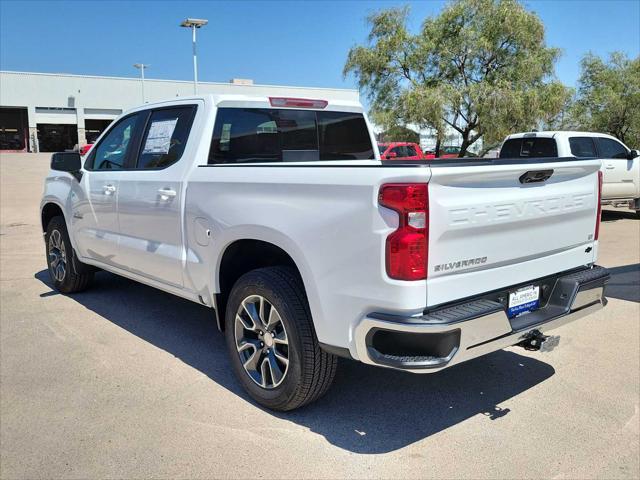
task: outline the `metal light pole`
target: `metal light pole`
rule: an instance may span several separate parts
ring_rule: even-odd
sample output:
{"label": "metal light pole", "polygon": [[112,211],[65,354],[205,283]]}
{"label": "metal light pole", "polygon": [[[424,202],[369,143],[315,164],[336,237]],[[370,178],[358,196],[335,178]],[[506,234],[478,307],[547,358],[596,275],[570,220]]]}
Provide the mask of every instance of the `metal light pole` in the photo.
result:
{"label": "metal light pole", "polygon": [[141,74],[142,96],[142,102],[146,104],[145,95],[145,79],[144,72],[145,68],[149,68],[150,66],[149,64],[137,63],[133,64],[134,67],[140,70]]}
{"label": "metal light pole", "polygon": [[194,94],[197,94],[197,86],[198,82],[197,73],[197,65],[196,42],[196,30],[207,24],[209,20],[203,19],[186,18],[180,25],[182,27],[191,28],[192,32],[193,59],[194,79]]}

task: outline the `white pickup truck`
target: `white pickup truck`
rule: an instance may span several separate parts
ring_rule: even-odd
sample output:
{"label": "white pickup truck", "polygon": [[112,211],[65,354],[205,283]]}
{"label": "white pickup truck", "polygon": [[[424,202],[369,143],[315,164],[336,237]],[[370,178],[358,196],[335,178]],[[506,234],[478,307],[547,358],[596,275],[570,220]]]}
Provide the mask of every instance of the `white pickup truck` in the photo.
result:
{"label": "white pickup truck", "polygon": [[358,102],[236,95],[206,95],[151,104],[126,112],[105,132],[82,161],[78,153],[54,153],[40,208],[49,270],[54,287],[66,294],[87,288],[96,269],[107,270],[212,308],[229,350],[230,366],[254,400],[272,409],[289,410],[313,401],[329,389],[340,355],[369,364],[427,374],[518,343],[529,349],[552,349],[558,339],[542,333],[604,307],[607,270],[596,265],[599,224],[599,160],[529,159],[381,161],[366,117]]}
{"label": "white pickup truck", "polygon": [[499,156],[502,158],[553,157],[599,158],[603,161],[601,169],[603,173],[602,203],[617,206],[626,205],[640,216],[640,155],[638,151],[630,149],[616,138],[610,135],[590,132],[566,131],[541,131],[514,134],[507,137],[502,145]]}

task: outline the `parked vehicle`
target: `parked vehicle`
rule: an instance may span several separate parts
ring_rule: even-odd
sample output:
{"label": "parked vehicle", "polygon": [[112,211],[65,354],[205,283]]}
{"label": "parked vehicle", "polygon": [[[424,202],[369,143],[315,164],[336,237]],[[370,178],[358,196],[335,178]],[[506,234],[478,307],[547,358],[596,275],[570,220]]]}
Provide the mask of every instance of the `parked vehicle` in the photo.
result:
{"label": "parked vehicle", "polygon": [[407,142],[390,142],[388,143],[378,143],[378,147],[380,154],[380,158],[386,160],[419,160],[424,158],[423,152],[418,144]]}
{"label": "parked vehicle", "polygon": [[423,155],[425,159],[432,159],[436,158],[435,151],[433,150],[423,150]]}
{"label": "parked vehicle", "polygon": [[440,154],[438,158],[458,158],[461,150],[462,149],[458,146],[442,146],[440,149]]}
{"label": "parked vehicle", "polygon": [[80,155],[82,156],[86,155],[93,145],[93,143],[92,143],[84,145],[80,149]]}
{"label": "parked vehicle", "polygon": [[570,131],[544,131],[521,133],[508,136],[502,146],[500,153],[500,158],[549,157],[602,158],[603,185],[602,190],[602,203],[618,206],[625,205],[636,212],[640,217],[640,160],[638,150],[633,150],[629,148],[613,136],[599,133]]}
{"label": "parked vehicle", "polygon": [[92,146],[93,148],[93,143],[87,143],[87,144],[80,147],[80,155],[84,157],[91,148]]}
{"label": "parked vehicle", "polygon": [[225,333],[232,371],[255,401],[275,410],[291,410],[315,400],[331,386],[339,355],[373,365],[428,374],[514,344],[545,350],[557,345],[557,338],[542,333],[604,307],[607,271],[596,264],[599,228],[599,160],[585,159],[569,163],[558,158],[502,160],[381,161],[363,108],[353,102],[239,95],[207,95],[148,104],[125,113],[105,131],[84,160],[77,152],[54,154],[40,206],[49,273],[54,287],[64,293],[80,292],[89,285],[97,267],[213,308],[219,329]]}

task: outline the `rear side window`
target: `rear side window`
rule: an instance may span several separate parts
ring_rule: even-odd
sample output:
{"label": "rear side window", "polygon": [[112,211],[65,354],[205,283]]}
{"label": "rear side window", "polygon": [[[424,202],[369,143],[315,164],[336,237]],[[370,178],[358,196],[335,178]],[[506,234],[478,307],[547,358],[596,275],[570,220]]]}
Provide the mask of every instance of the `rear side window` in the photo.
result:
{"label": "rear side window", "polygon": [[340,112],[318,112],[309,110],[222,108],[218,109],[209,156],[209,163],[303,162],[308,161],[374,158],[373,148],[366,125],[362,114]]}
{"label": "rear side window", "polygon": [[374,159],[374,154],[368,129],[362,114],[345,112],[316,112],[318,126],[320,149],[320,160],[345,160]]}
{"label": "rear side window", "polygon": [[597,156],[594,143],[592,138],[588,137],[570,137],[569,142],[572,155],[579,157],[595,157]]}
{"label": "rear side window", "polygon": [[607,158],[626,159],[628,155],[627,149],[623,145],[617,141],[608,138],[604,138],[598,137],[597,139],[600,157]]}
{"label": "rear side window", "polygon": [[194,106],[169,108],[153,111],[146,127],[137,164],[137,169],[151,169],[164,168],[176,162],[181,158],[187,142],[195,110]]}
{"label": "rear side window", "polygon": [[407,146],[407,156],[411,157],[413,156],[417,156],[417,153],[415,147],[411,146]]}
{"label": "rear side window", "polygon": [[500,158],[510,158],[529,157],[533,158],[544,157],[557,157],[557,147],[555,139],[551,138],[535,137],[526,137],[524,138],[516,138],[507,140],[503,145],[500,152]]}

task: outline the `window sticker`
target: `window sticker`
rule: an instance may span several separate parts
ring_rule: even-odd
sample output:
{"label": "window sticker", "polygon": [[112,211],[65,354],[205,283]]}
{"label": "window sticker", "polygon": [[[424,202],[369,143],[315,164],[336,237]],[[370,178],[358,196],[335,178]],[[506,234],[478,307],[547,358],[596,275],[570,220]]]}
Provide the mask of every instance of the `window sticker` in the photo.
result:
{"label": "window sticker", "polygon": [[173,119],[154,121],[150,127],[142,154],[167,154],[171,147],[171,139],[177,123],[178,118]]}

